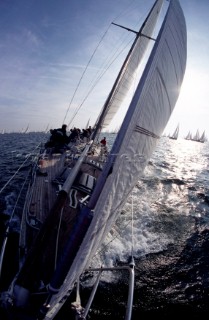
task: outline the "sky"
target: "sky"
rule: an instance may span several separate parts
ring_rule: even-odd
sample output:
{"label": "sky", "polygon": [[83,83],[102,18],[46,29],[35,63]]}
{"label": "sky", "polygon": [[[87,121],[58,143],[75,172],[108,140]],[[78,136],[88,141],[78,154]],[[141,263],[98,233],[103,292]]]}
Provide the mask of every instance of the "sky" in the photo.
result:
{"label": "sky", "polygon": [[[92,126],[96,119],[114,80],[120,61],[94,91],[94,99],[87,101],[83,98],[88,91],[89,79],[82,76],[87,65],[91,62],[91,75],[96,74],[99,68],[99,58],[103,59],[106,53],[110,53],[116,40],[116,35],[124,31],[110,24],[114,22],[128,27],[137,30],[154,2],[153,0],[31,0],[0,0],[0,7],[0,125],[0,131],[11,132],[18,132],[23,130],[29,125],[29,131],[43,131],[49,128],[60,127],[63,122],[71,126],[85,127],[88,121]],[[187,24],[188,47],[186,72],[178,101],[165,130],[165,134],[172,134],[178,124],[180,125],[180,136],[185,137],[190,130],[194,135],[198,128],[200,132],[206,131],[206,135],[209,139],[209,128],[208,124],[209,114],[209,35],[209,0],[180,0]],[[102,47],[98,58],[93,61],[91,57],[101,40],[107,33],[111,35],[109,41]],[[71,119],[72,112],[81,105],[81,116],[77,119]],[[83,89],[78,91],[78,86],[81,76]]]}

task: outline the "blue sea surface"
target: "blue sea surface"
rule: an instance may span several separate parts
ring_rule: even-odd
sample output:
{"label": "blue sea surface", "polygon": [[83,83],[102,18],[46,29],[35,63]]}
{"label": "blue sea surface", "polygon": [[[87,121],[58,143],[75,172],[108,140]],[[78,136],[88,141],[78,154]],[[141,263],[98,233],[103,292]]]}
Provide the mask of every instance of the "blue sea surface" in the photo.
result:
{"label": "blue sea surface", "polygon": [[[209,172],[209,142],[200,143],[183,139],[173,140],[166,137],[162,137],[146,168],[143,176],[139,180],[110,234],[105,241],[103,249],[95,260],[95,264],[103,260],[108,266],[127,262],[132,253],[135,259],[136,267],[134,302],[132,319],[145,319],[151,315],[157,315],[164,319],[184,314],[193,319],[205,319],[209,313],[209,188],[208,184]],[[48,135],[44,133],[9,133],[11,134],[0,134],[0,240],[2,244],[5,228],[10,220],[13,233],[18,234],[20,226],[21,216],[27,185],[27,177],[30,171],[31,165],[38,153],[41,144],[47,141]],[[127,279],[123,278],[118,279],[106,278],[100,298],[96,303],[95,308],[107,310],[104,319],[120,319],[120,295],[124,295],[124,291],[117,288],[123,288]],[[115,134],[105,133],[109,146],[114,142]],[[91,319],[98,319],[98,315],[92,313]],[[99,318],[104,318],[100,313]]]}

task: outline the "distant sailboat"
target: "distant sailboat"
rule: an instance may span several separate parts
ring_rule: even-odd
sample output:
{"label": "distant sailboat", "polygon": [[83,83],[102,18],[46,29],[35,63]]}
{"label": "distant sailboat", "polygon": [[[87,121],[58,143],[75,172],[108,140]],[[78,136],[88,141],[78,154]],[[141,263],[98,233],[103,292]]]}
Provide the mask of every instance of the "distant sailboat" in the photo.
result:
{"label": "distant sailboat", "polygon": [[205,132],[205,130],[202,134],[202,135],[199,134],[199,130],[198,129],[195,135],[192,140],[195,141],[204,143],[206,141]]}
{"label": "distant sailboat", "polygon": [[191,140],[192,138],[191,132],[189,131],[185,138],[187,140]]}
{"label": "distant sailboat", "polygon": [[44,133],[48,133],[49,131],[49,123],[44,131]]}
{"label": "distant sailboat", "polygon": [[170,136],[168,137],[171,139],[177,140],[179,133],[179,123],[175,130],[173,134]]}
{"label": "distant sailboat", "polygon": [[200,138],[199,130],[197,129],[196,133],[192,139],[193,141],[197,141],[198,142]]}
{"label": "distant sailboat", "polygon": [[205,129],[201,135],[200,136],[199,130],[198,128],[194,136],[192,138],[192,132],[191,134],[190,130],[185,138],[186,140],[190,140],[198,142],[202,142],[203,143],[207,141],[207,139],[205,133]]}
{"label": "distant sailboat", "polygon": [[23,128],[21,132],[22,133],[28,133],[29,129],[29,123],[25,129]]}
{"label": "distant sailboat", "polygon": [[204,131],[201,136],[199,140],[199,142],[200,142],[204,143],[206,140],[205,131]]}
{"label": "distant sailboat", "polygon": [[89,118],[86,125],[86,129],[88,129],[89,128],[90,118]]}

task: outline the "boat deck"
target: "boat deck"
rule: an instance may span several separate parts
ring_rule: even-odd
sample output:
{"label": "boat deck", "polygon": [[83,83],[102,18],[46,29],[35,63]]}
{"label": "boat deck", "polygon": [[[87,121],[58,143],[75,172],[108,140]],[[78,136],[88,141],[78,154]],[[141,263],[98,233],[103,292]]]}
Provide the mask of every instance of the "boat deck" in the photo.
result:
{"label": "boat deck", "polygon": [[[56,200],[65,182],[80,156],[83,146],[81,145],[79,151],[78,147],[76,153],[69,150],[63,153],[50,153],[40,156],[37,169],[35,173],[34,181],[29,188],[26,204],[24,210],[21,229],[20,246],[23,252],[32,246],[33,242],[41,227],[45,222],[47,217],[53,215],[53,224],[48,227],[48,229],[52,228],[48,236],[48,243],[43,244],[46,248],[47,256],[42,258],[45,266],[45,270],[50,270],[52,266],[62,250],[77,220],[79,211],[82,205],[87,201],[91,194],[102,169],[104,156],[95,151],[88,154],[82,163],[70,189],[64,204],[57,210],[56,208],[56,214],[52,213],[56,204]],[[50,272],[46,273],[43,269],[43,280],[48,281]],[[24,260],[24,252],[23,257]]]}
{"label": "boat deck", "polygon": [[36,184],[32,185],[30,207],[29,205],[28,215],[31,224],[36,224],[36,220],[37,221],[43,222],[46,217],[51,209],[55,199],[57,190],[56,186],[51,182],[60,174],[65,162],[65,154],[59,155],[61,154],[55,154],[47,158],[39,160],[39,168],[36,174]]}

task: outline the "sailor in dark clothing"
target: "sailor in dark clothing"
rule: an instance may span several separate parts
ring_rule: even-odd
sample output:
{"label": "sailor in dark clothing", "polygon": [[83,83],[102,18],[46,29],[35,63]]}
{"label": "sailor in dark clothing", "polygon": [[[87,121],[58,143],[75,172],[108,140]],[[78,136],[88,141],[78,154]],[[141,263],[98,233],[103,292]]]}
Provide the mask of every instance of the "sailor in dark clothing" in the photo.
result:
{"label": "sailor in dark clothing", "polygon": [[67,125],[63,124],[61,128],[55,129],[51,129],[50,131],[51,135],[49,140],[45,145],[46,148],[53,148],[57,151],[61,150],[62,149],[68,149],[69,138],[66,131],[67,127]]}
{"label": "sailor in dark clothing", "polygon": [[69,138],[69,141],[74,142],[78,141],[76,140],[79,139],[80,135],[80,129],[79,129],[75,127],[69,131],[71,131]]}
{"label": "sailor in dark clothing", "polygon": [[87,129],[82,129],[81,138],[84,142],[87,142],[89,135],[89,134]]}
{"label": "sailor in dark clothing", "polygon": [[69,137],[67,135],[67,125],[65,124],[63,124],[61,128],[55,129],[56,131],[56,136],[58,140],[62,143],[67,144],[69,143]]}

